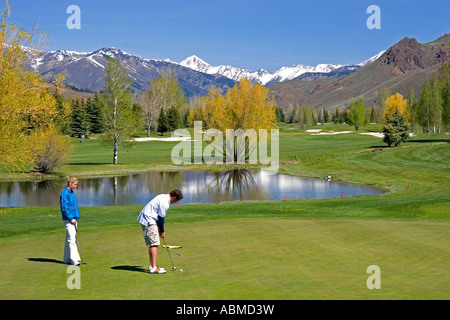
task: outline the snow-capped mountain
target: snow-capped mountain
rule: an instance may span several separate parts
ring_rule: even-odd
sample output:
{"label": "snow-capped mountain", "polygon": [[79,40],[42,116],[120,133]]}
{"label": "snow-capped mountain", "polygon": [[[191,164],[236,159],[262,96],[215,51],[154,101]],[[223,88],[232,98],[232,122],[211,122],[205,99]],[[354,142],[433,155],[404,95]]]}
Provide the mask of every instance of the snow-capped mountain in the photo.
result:
{"label": "snow-capped mountain", "polygon": [[376,55],[364,61],[359,64],[360,67],[364,67],[364,66],[369,64],[373,62],[382,56],[383,53],[387,51],[385,50],[382,51]]}
{"label": "snow-capped mountain", "polygon": [[38,52],[32,49],[24,48],[29,57],[29,67],[42,74],[45,80],[52,81],[54,74],[63,73],[66,77],[65,83],[71,87],[93,91],[100,90],[102,85],[105,62],[108,57],[117,57],[129,72],[129,76],[134,79],[133,88],[138,91],[148,90],[150,81],[156,78],[165,69],[170,69],[176,73],[180,84],[184,89],[187,96],[206,94],[212,85],[226,90],[234,85],[238,81],[245,77],[255,83],[267,86],[278,82],[282,82],[293,79],[304,79],[309,80],[330,77],[337,78],[355,71],[377,59],[381,53],[357,65],[344,65],[320,64],[314,67],[300,64],[287,67],[282,67],[272,73],[262,69],[254,71],[243,68],[223,65],[219,66],[212,66],[195,55],[188,58],[179,63],[168,60],[146,59],[125,52],[119,49],[111,47],[105,47],[92,52],[82,52],[63,50]]}
{"label": "snow-capped mountain", "polygon": [[223,65],[219,66],[212,66],[195,55],[189,57],[181,62],[180,65],[197,71],[209,74],[219,74],[235,81],[238,81],[243,78],[247,78],[251,81],[263,85],[269,85],[278,82],[283,82],[289,80],[295,79],[305,74],[326,74],[331,73],[337,70],[344,69],[348,74],[348,71],[355,71],[364,66],[374,61],[380,57],[384,51],[383,51],[373,57],[359,64],[351,65],[318,64],[316,67],[300,64],[287,67],[282,67],[272,73],[262,69],[254,71],[239,67],[227,66]]}
{"label": "snow-capped mountain", "polygon": [[83,90],[94,91],[102,89],[104,69],[107,57],[114,57],[120,60],[122,65],[128,70],[128,75],[134,80],[132,88],[137,91],[141,91],[148,90],[150,82],[163,72],[164,69],[170,69],[176,73],[180,84],[183,88],[185,93],[188,97],[195,95],[205,95],[213,85],[219,88],[226,90],[234,85],[236,82],[218,74],[212,75],[207,74],[193,70],[167,60],[145,59],[125,52],[119,49],[111,47],[107,47],[91,52],[80,52],[64,50],[50,51],[43,51],[39,52],[31,49],[26,49],[28,56],[28,67],[40,73],[46,81],[52,81],[54,76],[59,73],[64,74],[66,78],[65,84],[71,87]]}

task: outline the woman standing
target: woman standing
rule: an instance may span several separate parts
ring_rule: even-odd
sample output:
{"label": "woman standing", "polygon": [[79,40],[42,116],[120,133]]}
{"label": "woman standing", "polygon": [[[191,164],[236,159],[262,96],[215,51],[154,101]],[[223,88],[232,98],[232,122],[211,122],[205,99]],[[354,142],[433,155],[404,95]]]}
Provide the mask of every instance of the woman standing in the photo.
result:
{"label": "woman standing", "polygon": [[68,184],[62,192],[60,196],[60,207],[62,215],[63,222],[66,230],[66,236],[64,252],[64,257],[63,262],[67,264],[79,265],[81,260],[75,240],[76,239],[77,225],[77,221],[80,217],[80,212],[77,203],[76,197],[74,191],[78,185],[78,179],[74,177],[67,177]]}

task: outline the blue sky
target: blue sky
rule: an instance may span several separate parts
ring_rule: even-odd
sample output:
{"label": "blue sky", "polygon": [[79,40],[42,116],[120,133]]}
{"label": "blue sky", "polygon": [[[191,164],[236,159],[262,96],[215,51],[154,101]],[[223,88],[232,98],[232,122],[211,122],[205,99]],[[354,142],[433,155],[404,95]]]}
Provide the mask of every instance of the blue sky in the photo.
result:
{"label": "blue sky", "polygon": [[[343,64],[358,63],[388,48],[406,36],[415,38],[422,43],[432,41],[450,31],[450,0],[417,1],[413,0],[317,0],[313,1],[265,0],[228,0],[224,1],[208,0],[128,0],[124,1],[112,0],[10,0],[11,14],[9,22],[31,31],[33,24],[39,23],[39,28],[47,32],[50,42],[44,49],[49,50],[62,49],[89,52],[104,47],[115,47],[144,58],[157,59],[168,59],[178,62],[194,54],[212,65],[233,65],[255,70],[262,68],[272,72],[281,67],[302,64],[315,66],[320,63]],[[81,30],[69,30],[65,24],[69,16],[66,12],[69,5],[78,5],[81,10]],[[381,11],[381,29],[368,30],[366,22],[371,15],[365,12],[370,5],[377,5]],[[5,9],[5,0],[0,0],[0,9]]]}

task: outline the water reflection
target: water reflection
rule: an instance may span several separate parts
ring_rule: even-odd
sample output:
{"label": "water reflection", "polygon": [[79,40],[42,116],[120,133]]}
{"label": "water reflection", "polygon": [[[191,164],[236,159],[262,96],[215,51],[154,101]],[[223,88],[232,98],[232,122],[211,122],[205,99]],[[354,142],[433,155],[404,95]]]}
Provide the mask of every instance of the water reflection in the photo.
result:
{"label": "water reflection", "polygon": [[[351,196],[363,194],[378,194],[383,193],[376,189],[311,179],[301,178],[284,175],[268,175],[261,171],[253,172],[246,169],[238,169],[219,173],[197,171],[175,172],[153,172],[117,177],[80,179],[78,188],[75,192],[80,206],[144,205],[157,194],[166,193],[174,189],[181,189],[185,197],[181,204],[192,203],[216,203],[228,201],[263,200],[277,200],[303,198],[317,198],[340,197],[343,192],[345,196]],[[57,181],[29,182],[0,182],[0,207],[27,206],[59,206],[59,194],[67,184],[65,180]]]}
{"label": "water reflection", "polygon": [[213,177],[209,180],[204,188],[200,185],[194,185],[192,189],[201,191],[196,193],[197,198],[202,194],[209,195],[209,198],[199,202],[215,202],[213,203],[240,200],[258,200],[267,199],[268,195],[264,187],[260,185],[254,180],[253,175],[248,169],[236,169],[221,173],[213,173]]}

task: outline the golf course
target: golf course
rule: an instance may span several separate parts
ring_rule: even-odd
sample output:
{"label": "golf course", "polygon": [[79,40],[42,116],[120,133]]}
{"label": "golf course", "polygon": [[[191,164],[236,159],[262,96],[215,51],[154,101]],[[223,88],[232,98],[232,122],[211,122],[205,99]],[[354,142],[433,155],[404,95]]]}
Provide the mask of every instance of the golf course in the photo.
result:
{"label": "golf course", "polygon": [[[450,161],[450,136],[443,134],[416,134],[398,147],[387,148],[380,137],[359,134],[381,132],[381,125],[366,125],[355,131],[349,125],[330,124],[314,126],[323,133],[350,132],[339,134],[313,134],[294,125],[280,124],[279,173],[325,180],[330,175],[333,181],[375,187],[385,191],[382,195],[313,199],[281,199],[277,201],[240,201],[215,204],[174,204],[166,215],[166,244],[183,246],[176,250],[183,256],[171,255],[177,271],[171,271],[171,259],[161,246],[158,252],[158,264],[168,270],[164,275],[149,274],[148,269],[148,254],[137,218],[143,206],[81,207],[78,238],[84,264],[79,267],[79,289],[68,288],[68,266],[62,263],[65,232],[59,207],[0,207],[0,299],[28,300],[113,299],[136,300],[296,300],[349,299],[380,300],[389,299],[446,300],[450,298],[450,232]],[[112,164],[112,149],[101,145],[93,135],[83,142],[73,138],[74,151],[58,172],[45,179],[59,179],[70,175],[80,178],[98,176],[119,176],[152,171],[173,171],[192,170],[225,171],[228,165],[173,165],[170,152],[178,142],[150,141],[137,142],[133,149],[119,150],[117,166]],[[40,179],[36,175],[1,171],[1,180],[23,180]],[[368,266],[378,266],[380,288],[368,288]]]}

